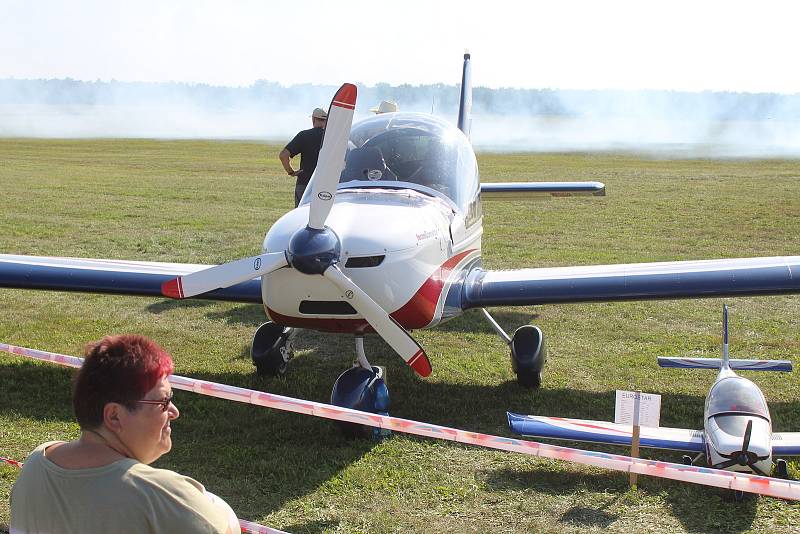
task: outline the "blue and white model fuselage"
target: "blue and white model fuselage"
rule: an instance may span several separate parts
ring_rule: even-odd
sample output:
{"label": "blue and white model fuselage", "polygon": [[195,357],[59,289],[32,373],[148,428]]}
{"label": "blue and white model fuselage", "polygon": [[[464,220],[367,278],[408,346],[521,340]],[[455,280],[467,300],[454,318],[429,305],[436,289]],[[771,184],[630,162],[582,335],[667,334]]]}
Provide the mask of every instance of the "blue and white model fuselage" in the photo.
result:
{"label": "blue and white model fuselage", "polygon": [[[724,305],[722,358],[658,358],[661,367],[719,369],[719,373],[706,398],[702,430],[658,427],[640,427],[640,445],[646,447],[677,450],[694,453],[704,453],[709,467],[767,475],[772,471],[773,457],[800,455],[800,432],[773,433],[770,414],[764,394],[753,382],[736,374],[734,369],[784,371],[791,371],[791,361],[729,359],[728,352],[727,309]],[[608,422],[527,415],[508,413],[509,426],[513,432],[530,436],[625,445],[632,445],[633,426]]]}

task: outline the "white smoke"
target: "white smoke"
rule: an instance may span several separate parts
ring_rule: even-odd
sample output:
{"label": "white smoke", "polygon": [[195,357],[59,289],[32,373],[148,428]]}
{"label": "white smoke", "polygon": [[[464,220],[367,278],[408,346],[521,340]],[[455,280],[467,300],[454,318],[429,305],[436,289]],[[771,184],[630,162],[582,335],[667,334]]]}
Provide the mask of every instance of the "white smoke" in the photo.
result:
{"label": "white smoke", "polygon": [[[660,91],[541,91],[475,88],[472,140],[477,149],[527,151],[628,151],[670,157],[800,157],[800,96],[722,93],[687,93]],[[310,113],[313,108],[326,106],[336,87],[307,85],[285,87],[269,82],[258,82],[251,87],[235,88],[185,84],[155,83],[83,82],[71,80],[0,80],[0,137],[101,138],[157,138],[254,139],[284,143],[299,130],[311,127]],[[356,119],[369,115],[368,108],[377,105],[381,99],[395,100],[403,111],[431,112],[455,123],[459,87],[439,85],[414,87],[381,85],[360,88]]]}

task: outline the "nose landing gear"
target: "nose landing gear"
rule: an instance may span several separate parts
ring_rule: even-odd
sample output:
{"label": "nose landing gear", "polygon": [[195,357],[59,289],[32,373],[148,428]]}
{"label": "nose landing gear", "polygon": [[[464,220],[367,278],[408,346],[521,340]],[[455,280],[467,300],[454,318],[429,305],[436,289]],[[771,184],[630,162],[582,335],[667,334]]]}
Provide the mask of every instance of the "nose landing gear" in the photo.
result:
{"label": "nose landing gear", "polygon": [[254,335],[251,348],[251,356],[258,374],[279,377],[285,375],[289,361],[294,355],[293,341],[297,331],[293,328],[280,326],[271,321],[261,325]]}
{"label": "nose landing gear", "polygon": [[[385,372],[383,368],[370,365],[365,356],[362,336],[357,336],[355,340],[356,348],[356,360],[352,368],[342,373],[336,380],[331,395],[331,404],[338,406],[384,415],[388,415],[389,403],[389,394],[384,377]],[[376,440],[382,440],[391,435],[391,431],[380,428],[338,421],[337,425],[344,435],[351,438],[372,436]]]}

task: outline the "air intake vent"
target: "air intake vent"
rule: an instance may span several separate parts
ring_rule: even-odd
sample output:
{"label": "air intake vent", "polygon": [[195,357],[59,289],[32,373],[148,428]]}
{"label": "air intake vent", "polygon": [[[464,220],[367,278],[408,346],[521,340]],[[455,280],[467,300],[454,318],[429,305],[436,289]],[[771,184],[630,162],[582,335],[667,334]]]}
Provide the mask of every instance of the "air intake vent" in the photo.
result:
{"label": "air intake vent", "polygon": [[379,255],[375,256],[353,257],[348,258],[345,265],[346,268],[354,268],[375,267],[381,264],[385,257],[385,255]]}
{"label": "air intake vent", "polygon": [[304,300],[300,302],[299,311],[301,314],[320,315],[355,315],[357,312],[350,304],[344,301],[316,301]]}

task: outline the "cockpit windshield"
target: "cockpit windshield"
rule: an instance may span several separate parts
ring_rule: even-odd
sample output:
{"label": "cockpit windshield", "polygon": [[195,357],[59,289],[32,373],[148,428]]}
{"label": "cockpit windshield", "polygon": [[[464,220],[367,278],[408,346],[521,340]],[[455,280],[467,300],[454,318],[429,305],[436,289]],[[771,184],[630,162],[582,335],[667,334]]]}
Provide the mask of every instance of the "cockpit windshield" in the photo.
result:
{"label": "cockpit windshield", "polygon": [[[340,188],[378,187],[401,188],[412,188],[428,194],[441,194],[454,203],[464,213],[479,195],[479,181],[477,163],[469,141],[456,127],[436,117],[417,113],[388,113],[378,115],[361,121],[354,125],[351,132],[345,166],[340,178]],[[310,186],[305,195],[309,197]]]}
{"label": "cockpit windshield", "polygon": [[713,386],[708,396],[708,416],[724,413],[747,413],[761,416],[769,419],[769,412],[763,395],[755,384],[746,379],[737,376],[722,379]]}

